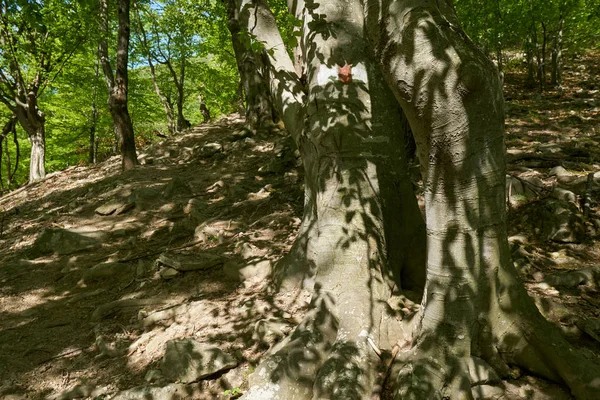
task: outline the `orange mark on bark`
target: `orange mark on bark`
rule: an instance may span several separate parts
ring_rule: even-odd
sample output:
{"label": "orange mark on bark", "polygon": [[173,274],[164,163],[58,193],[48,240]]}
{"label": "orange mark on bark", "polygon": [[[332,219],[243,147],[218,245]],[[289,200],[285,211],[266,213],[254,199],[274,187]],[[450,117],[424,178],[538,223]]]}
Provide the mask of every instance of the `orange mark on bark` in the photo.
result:
{"label": "orange mark on bark", "polygon": [[347,64],[342,67],[338,67],[338,74],[339,80],[343,83],[347,84],[352,82],[352,66],[349,64]]}

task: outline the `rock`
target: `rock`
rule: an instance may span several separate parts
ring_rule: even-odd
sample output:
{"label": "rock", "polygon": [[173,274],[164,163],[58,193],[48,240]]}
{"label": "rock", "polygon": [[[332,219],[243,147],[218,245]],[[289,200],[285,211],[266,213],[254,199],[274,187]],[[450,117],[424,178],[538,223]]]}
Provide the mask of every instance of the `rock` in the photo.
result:
{"label": "rock", "polygon": [[563,176],[571,176],[575,175],[573,174],[565,169],[565,168],[561,166],[558,166],[553,168],[549,171],[549,175],[552,176],[558,176],[556,177]]}
{"label": "rock", "polygon": [[61,255],[66,255],[85,250],[95,249],[101,245],[98,239],[92,234],[87,235],[84,233],[80,233],[75,231],[58,228],[44,228],[28,252],[30,258],[36,258],[40,256],[55,253]]}
{"label": "rock", "polygon": [[577,195],[571,191],[559,187],[555,187],[552,192],[551,196],[556,199],[570,202],[574,204],[577,204]]}
{"label": "rock", "polygon": [[224,263],[223,258],[217,255],[208,253],[188,254],[166,252],[166,253],[161,254],[157,261],[159,263],[172,268],[178,271],[184,272],[186,271],[205,270]]}
{"label": "rock", "polygon": [[600,269],[593,267],[583,269],[570,271],[564,271],[553,274],[545,278],[546,283],[552,286],[576,287],[580,285],[589,285],[592,287],[598,287],[600,282]]}
{"label": "rock", "polygon": [[149,399],[156,400],[169,400],[189,398],[190,394],[189,389],[186,385],[178,384],[170,384],[163,387],[156,385],[140,386],[121,392],[114,396],[111,400],[145,400]]}
{"label": "rock", "polygon": [[213,156],[219,153],[222,153],[224,150],[222,145],[218,143],[206,143],[199,149],[198,154],[200,157],[204,158],[208,158]]}
{"label": "rock", "polygon": [[135,203],[131,202],[119,201],[111,201],[95,209],[95,213],[102,216],[115,215],[119,215],[124,213],[130,210],[135,207]]}
{"label": "rock", "polygon": [[180,274],[180,272],[172,268],[168,267],[163,267],[159,269],[159,274],[162,279],[167,280],[171,279]]}
{"label": "rock", "polygon": [[546,199],[536,204],[537,215],[535,216],[536,232],[540,234],[544,239],[561,243],[578,243],[583,239],[585,232],[585,228],[583,218],[577,207],[572,203],[564,200]]}
{"label": "rock", "polygon": [[233,368],[237,365],[237,361],[233,358],[216,347],[209,345],[200,343],[195,340],[190,338],[184,339],[176,339],[168,342],[166,351],[161,363],[161,370],[166,378],[174,382],[191,383],[197,381],[221,371]]}
{"label": "rock", "polygon": [[221,387],[223,387],[228,389],[239,388],[243,385],[244,381],[244,374],[241,368],[235,368],[230,370],[226,373],[219,379]]}
{"label": "rock", "polygon": [[188,184],[178,177],[175,177],[168,182],[165,187],[163,191],[163,197],[168,198],[175,196],[181,196],[188,197],[192,195],[192,192]]}
{"label": "rock", "polygon": [[84,273],[82,278],[85,283],[91,283],[100,280],[108,278],[113,277],[120,274],[129,272],[131,269],[129,265],[123,263],[111,262],[107,262],[105,263],[97,264],[90,269]]}
{"label": "rock", "polygon": [[272,271],[272,264],[270,260],[258,260],[258,261],[241,266],[238,263],[231,261],[224,265],[224,272],[226,276],[234,280],[241,282],[255,283],[263,280],[270,276]]}
{"label": "rock", "polygon": [[252,130],[245,128],[241,129],[239,129],[233,132],[231,141],[233,142],[245,139],[246,138],[253,136],[256,132]]}

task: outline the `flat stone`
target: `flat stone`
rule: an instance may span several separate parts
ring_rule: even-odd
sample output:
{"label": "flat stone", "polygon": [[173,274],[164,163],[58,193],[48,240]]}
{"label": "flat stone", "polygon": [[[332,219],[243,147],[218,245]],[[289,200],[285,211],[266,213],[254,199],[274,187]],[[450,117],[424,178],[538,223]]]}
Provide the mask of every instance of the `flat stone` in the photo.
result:
{"label": "flat stone", "polygon": [[164,356],[161,362],[161,370],[166,378],[174,382],[189,383],[197,381],[221,371],[227,370],[233,368],[238,364],[235,359],[221,350],[217,347],[201,343],[190,338],[170,340],[167,344],[167,348]]}
{"label": "flat stone", "polygon": [[159,274],[162,279],[167,280],[171,279],[180,274],[180,272],[172,268],[168,267],[164,267],[159,270]]}
{"label": "flat stone", "polygon": [[208,253],[188,254],[180,254],[167,252],[162,254],[161,254],[157,261],[159,263],[181,272],[200,270],[205,270],[224,263],[223,258],[217,255]]}
{"label": "flat stone", "polygon": [[111,201],[95,209],[95,213],[102,216],[115,215],[119,215],[124,213],[135,207],[135,203],[131,202]]}
{"label": "flat stone", "polygon": [[114,396],[111,400],[145,400],[149,399],[156,400],[166,400],[183,399],[189,397],[189,389],[184,384],[170,384],[163,387],[156,385],[140,386],[127,390],[121,392]]}

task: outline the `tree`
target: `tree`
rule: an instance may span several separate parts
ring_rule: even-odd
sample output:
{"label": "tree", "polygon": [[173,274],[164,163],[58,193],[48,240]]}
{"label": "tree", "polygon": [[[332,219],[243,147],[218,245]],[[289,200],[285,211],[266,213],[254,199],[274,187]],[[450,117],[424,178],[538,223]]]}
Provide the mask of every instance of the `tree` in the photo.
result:
{"label": "tree", "polygon": [[[399,351],[388,376],[396,399],[472,398],[473,363],[510,378],[517,367],[569,386],[576,398],[594,399],[600,389],[600,369],[569,346],[557,328],[544,319],[526,293],[511,262],[506,232],[503,100],[499,74],[491,62],[464,34],[450,1],[357,0],[322,2],[290,2],[290,12],[303,21],[301,43],[306,86],[297,74],[265,0],[240,0],[240,19],[252,38],[265,46],[273,102],[302,154],[306,178],[305,210],[300,233],[289,255],[276,265],[275,278],[283,289],[302,285],[314,291],[308,313],[294,332],[265,358],[250,377],[251,388],[245,399],[368,398],[379,395],[387,373],[377,352],[386,363]],[[407,118],[414,136],[425,184],[425,226],[417,206],[403,155],[402,118]],[[420,307],[410,300],[420,296]]]}
{"label": "tree", "polygon": [[46,144],[45,129],[46,115],[39,107],[39,99],[48,84],[58,76],[64,66],[84,40],[86,33],[83,22],[87,16],[86,1],[68,5],[59,0],[41,3],[32,1],[14,2],[3,0],[0,4],[0,44],[2,49],[0,53],[0,100],[17,118],[20,124],[27,133],[31,146],[31,153],[29,179],[32,182],[45,177],[45,152]]}
{"label": "tree", "polygon": [[128,109],[128,54],[130,34],[130,0],[118,0],[118,16],[117,52],[114,75],[110,62],[108,51],[109,16],[108,9],[108,0],[100,0],[100,29],[105,35],[100,41],[98,53],[109,94],[108,105],[120,145],[122,157],[122,169],[127,170],[132,168],[138,163],[135,145],[133,126]]}
{"label": "tree", "polygon": [[243,90],[245,102],[245,113],[246,123],[251,126],[255,126],[259,127],[269,123],[273,123],[273,109],[266,76],[267,70],[263,61],[265,56],[263,53],[264,49],[262,43],[254,41],[240,25],[239,9],[236,5],[236,0],[225,0],[228,20],[228,28],[231,33],[231,39],[240,78],[240,83]]}

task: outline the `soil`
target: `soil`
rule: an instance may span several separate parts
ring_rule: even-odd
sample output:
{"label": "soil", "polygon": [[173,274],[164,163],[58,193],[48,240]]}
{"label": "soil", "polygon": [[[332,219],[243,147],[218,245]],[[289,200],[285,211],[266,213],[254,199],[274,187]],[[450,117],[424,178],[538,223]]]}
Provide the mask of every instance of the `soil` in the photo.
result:
{"label": "soil", "polygon": [[[109,398],[119,391],[160,381],[159,366],[169,340],[188,337],[217,347],[236,358],[239,366],[190,385],[189,398],[224,399],[236,397],[246,388],[246,378],[262,355],[301,320],[310,295],[305,292],[277,294],[266,279],[241,278],[229,272],[237,266],[260,262],[275,263],[290,248],[299,227],[303,204],[302,169],[289,139],[278,126],[250,132],[235,114],[211,124],[195,127],[181,135],[147,147],[140,152],[141,166],[121,174],[118,156],[91,167],[72,167],[0,197],[0,399]],[[600,170],[600,53],[588,53],[567,62],[562,93],[553,89],[541,95],[524,88],[524,70],[517,65],[505,77],[508,173],[517,182],[528,182],[529,192],[513,193],[508,205],[509,233],[514,260],[529,291],[545,316],[563,329],[569,341],[591,359],[600,361],[600,184],[587,176]],[[571,192],[581,236],[567,242],[549,239],[539,221],[547,217],[542,211],[557,187]],[[525,375],[518,380],[506,382],[506,399],[570,398],[559,386]],[[161,255],[192,258],[203,254],[218,255],[220,262],[200,270],[177,272],[161,264]],[[103,276],[90,278],[90,268],[109,261],[119,265]],[[77,233],[88,245],[78,247],[75,241],[48,234],[65,230]],[[97,213],[99,206],[110,206],[112,201],[124,206],[108,216]],[[261,334],[263,326],[280,326],[279,333]],[[555,166],[565,167],[567,178],[556,175]]]}

